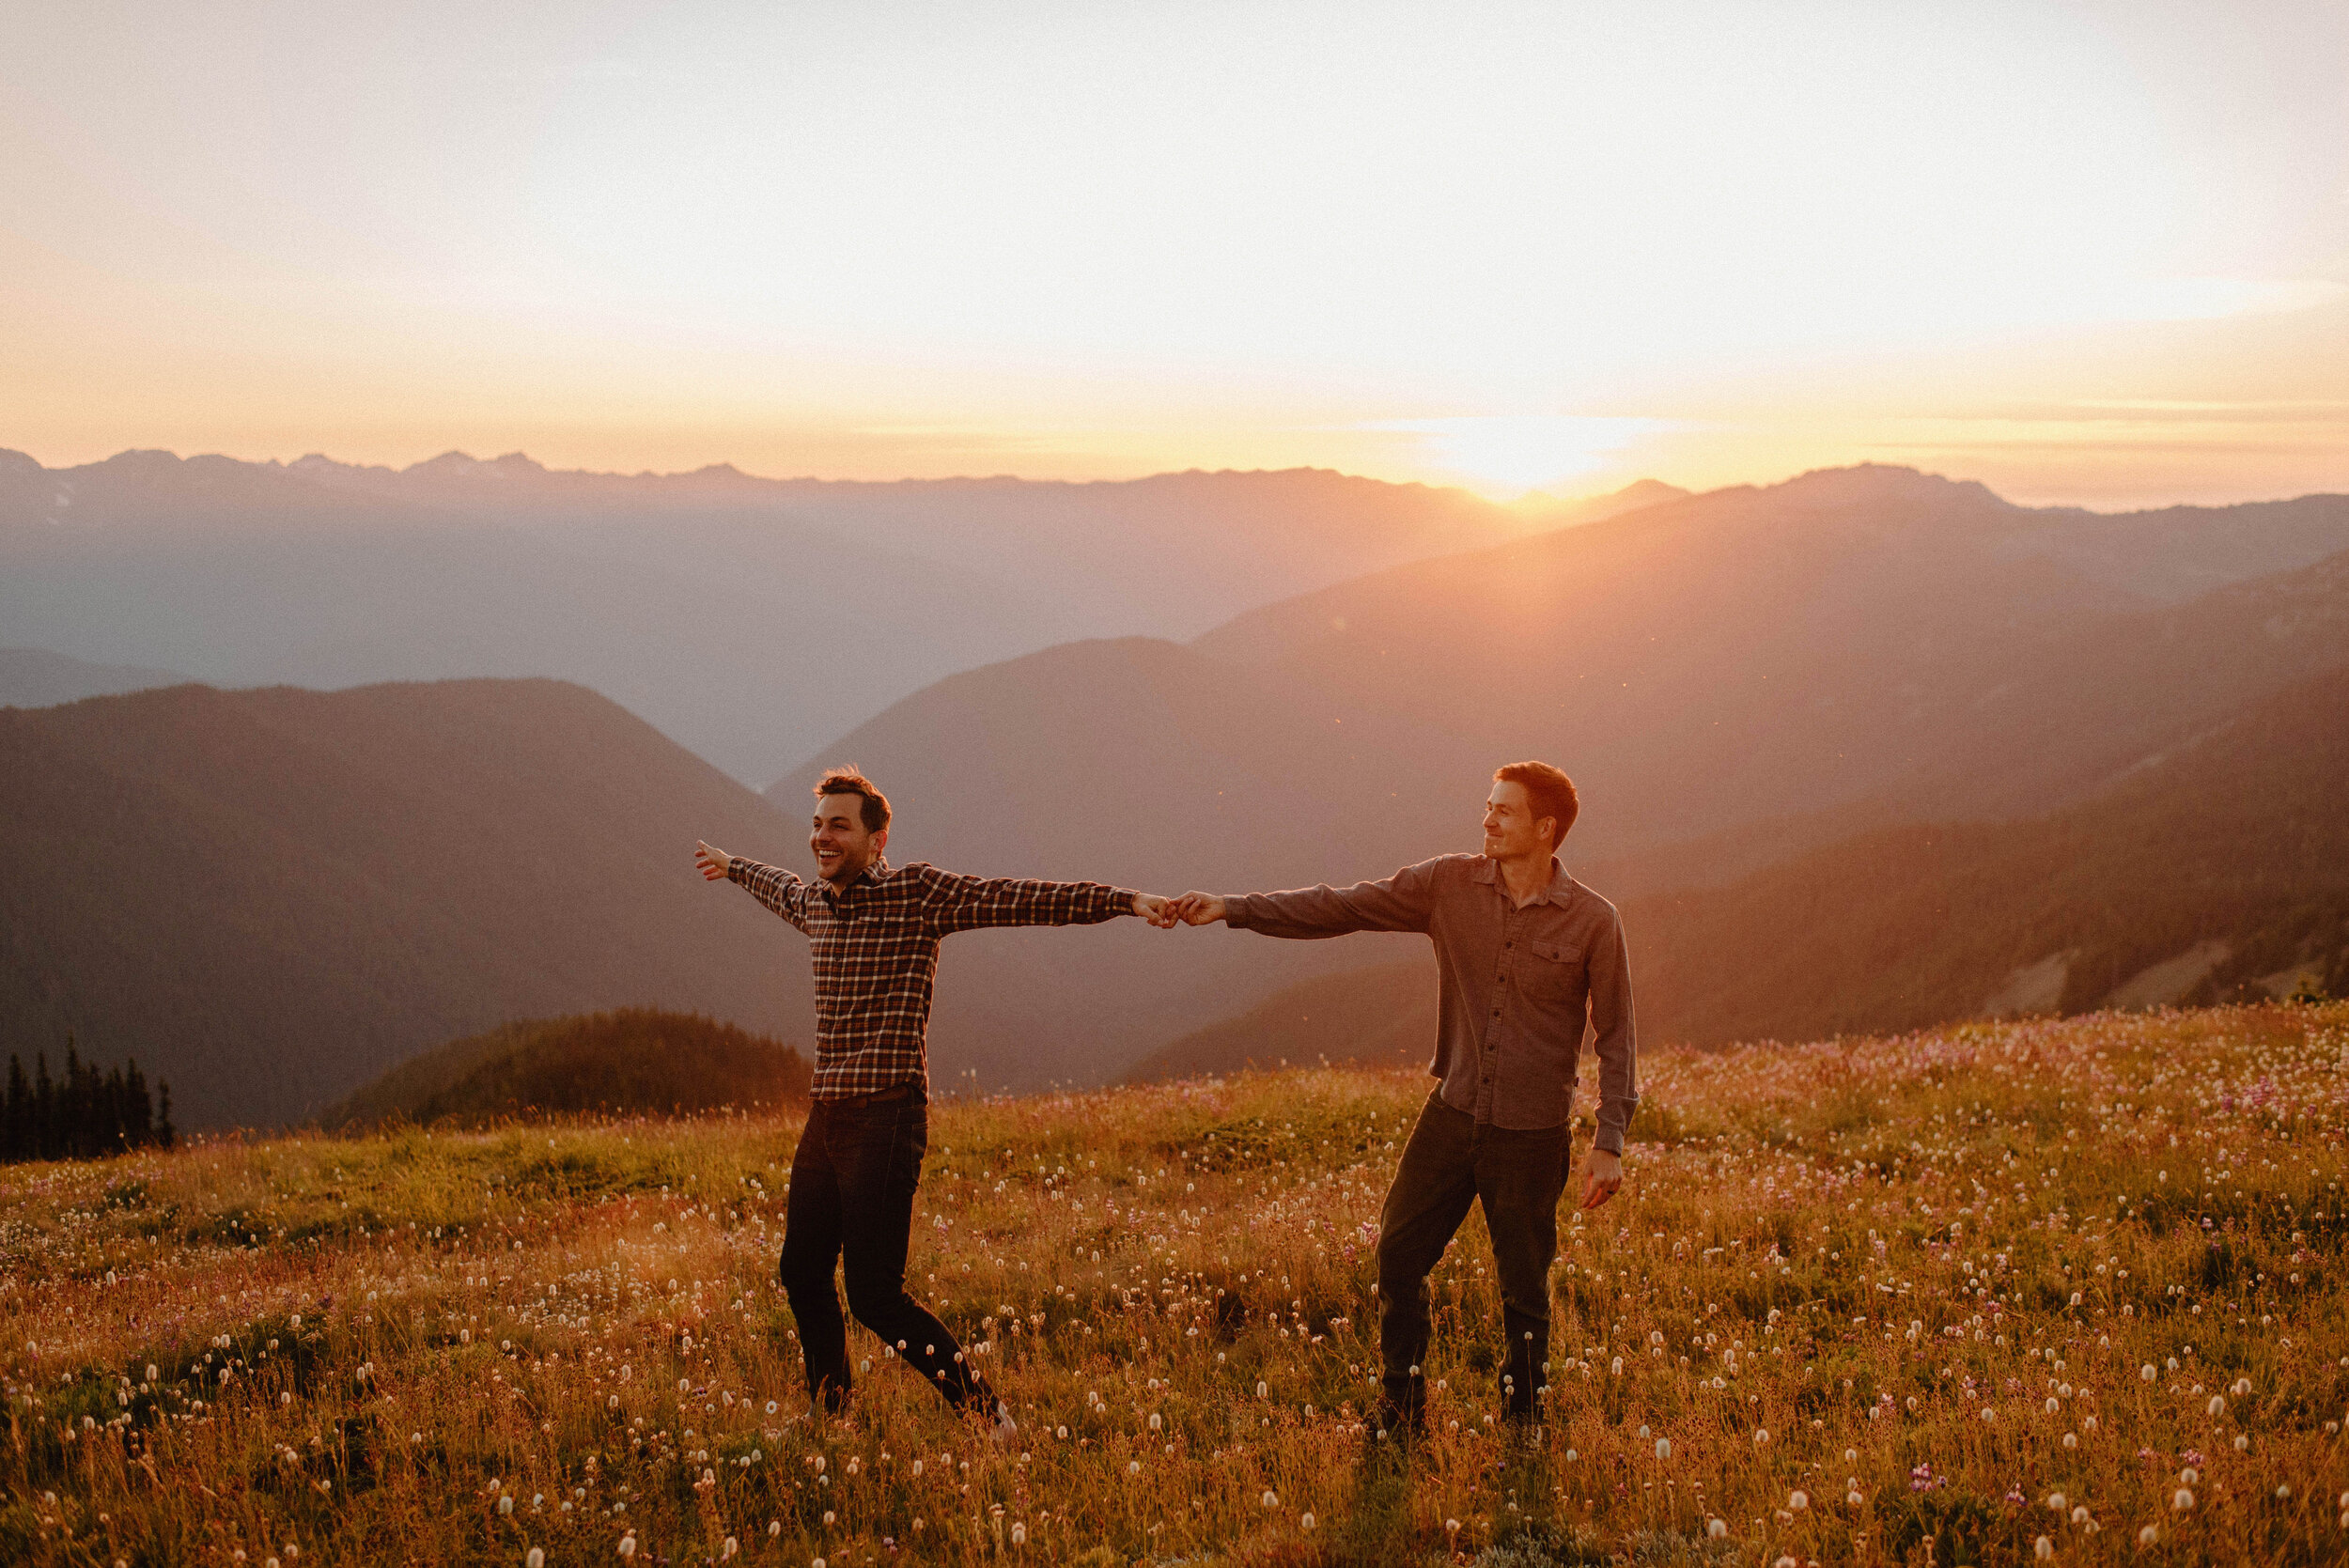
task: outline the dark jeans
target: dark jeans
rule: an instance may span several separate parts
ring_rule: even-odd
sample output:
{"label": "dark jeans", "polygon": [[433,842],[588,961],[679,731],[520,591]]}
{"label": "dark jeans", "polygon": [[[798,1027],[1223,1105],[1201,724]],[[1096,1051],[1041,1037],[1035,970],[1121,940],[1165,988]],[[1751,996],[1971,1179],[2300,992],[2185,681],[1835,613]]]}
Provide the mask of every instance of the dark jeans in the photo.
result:
{"label": "dark jeans", "polygon": [[1416,1424],[1423,1408],[1429,1320],[1424,1281],[1474,1202],[1482,1201],[1501,1283],[1507,1347],[1500,1374],[1508,1414],[1521,1420],[1535,1415],[1537,1391],[1545,1383],[1549,1312],[1548,1274],[1557,1251],[1556,1209],[1569,1166],[1571,1134],[1567,1126],[1524,1132],[1483,1125],[1431,1094],[1415,1126],[1385,1201],[1377,1252],[1384,1394],[1392,1414]]}
{"label": "dark jeans", "polygon": [[843,1264],[849,1310],[957,1406],[992,1410],[995,1398],[943,1325],[903,1288],[914,1195],[926,1145],[926,1096],[916,1084],[890,1098],[847,1105],[815,1102],[793,1160],[780,1276],[797,1320],[811,1396],[829,1411],[843,1408],[852,1383],[845,1324],[832,1276]]}

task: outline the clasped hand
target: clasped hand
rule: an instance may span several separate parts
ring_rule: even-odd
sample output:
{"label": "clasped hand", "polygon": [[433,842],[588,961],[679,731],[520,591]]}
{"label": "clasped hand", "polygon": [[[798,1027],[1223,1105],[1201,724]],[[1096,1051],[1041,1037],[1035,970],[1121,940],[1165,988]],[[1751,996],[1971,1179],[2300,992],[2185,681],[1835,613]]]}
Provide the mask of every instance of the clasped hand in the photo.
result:
{"label": "clasped hand", "polygon": [[1135,894],[1135,911],[1155,926],[1170,930],[1179,924],[1201,925],[1222,920],[1225,915],[1225,901],[1219,895],[1194,891],[1174,898],[1140,893]]}

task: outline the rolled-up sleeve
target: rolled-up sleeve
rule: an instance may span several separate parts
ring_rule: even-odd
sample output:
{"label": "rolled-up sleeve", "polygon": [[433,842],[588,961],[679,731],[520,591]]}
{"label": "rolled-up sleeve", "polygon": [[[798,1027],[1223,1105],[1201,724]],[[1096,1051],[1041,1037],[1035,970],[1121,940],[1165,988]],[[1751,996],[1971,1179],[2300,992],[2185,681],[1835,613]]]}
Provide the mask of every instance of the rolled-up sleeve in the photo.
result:
{"label": "rolled-up sleeve", "polygon": [[1433,913],[1436,861],[1405,867],[1386,878],[1337,888],[1327,885],[1273,893],[1227,895],[1225,922],[1229,928],[1290,939],[1324,939],[1361,931],[1404,931],[1428,933]]}
{"label": "rolled-up sleeve", "polygon": [[1600,1063],[1597,1127],[1593,1145],[1600,1151],[1620,1154],[1632,1115],[1639,1102],[1636,1031],[1627,950],[1620,922],[1611,913],[1588,955],[1590,1021],[1594,1033],[1594,1048]]}

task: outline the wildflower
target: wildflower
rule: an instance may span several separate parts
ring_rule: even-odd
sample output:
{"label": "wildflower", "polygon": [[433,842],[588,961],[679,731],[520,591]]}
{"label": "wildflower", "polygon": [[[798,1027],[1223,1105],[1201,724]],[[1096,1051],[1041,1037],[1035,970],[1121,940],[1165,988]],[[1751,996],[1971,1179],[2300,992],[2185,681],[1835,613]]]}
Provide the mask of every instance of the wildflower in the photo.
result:
{"label": "wildflower", "polygon": [[1268,1489],[1263,1493],[1261,1500],[1263,1508],[1270,1509],[1276,1507],[1278,1503],[1278,1498],[1274,1491]]}
{"label": "wildflower", "polygon": [[1023,1546],[1026,1542],[1027,1533],[1025,1528],[1024,1523],[1015,1522],[1010,1532],[1011,1544],[1016,1546]]}
{"label": "wildflower", "polygon": [[509,1494],[499,1498],[497,1511],[502,1515],[510,1516],[513,1511],[514,1499]]}
{"label": "wildflower", "polygon": [[2183,1512],[2190,1510],[2194,1504],[2194,1496],[2190,1490],[2181,1487],[2175,1493],[2172,1499],[2173,1511]]}
{"label": "wildflower", "polygon": [[1791,1491],[1787,1506],[1791,1512],[1801,1512],[1807,1509],[1809,1500],[1805,1491],[1798,1489]]}
{"label": "wildflower", "polygon": [[1658,1438],[1656,1442],[1655,1450],[1657,1460],[1661,1461],[1669,1461],[1672,1457],[1672,1447],[1669,1439]]}
{"label": "wildflower", "polygon": [[2043,1534],[2035,1539],[2033,1546],[2034,1557],[2039,1560],[2049,1560],[2054,1554],[2052,1541]]}
{"label": "wildflower", "polygon": [[542,1547],[533,1546],[525,1556],[525,1568],[544,1568],[545,1555]]}
{"label": "wildflower", "polygon": [[632,1533],[623,1536],[617,1546],[617,1553],[624,1560],[632,1559],[636,1550],[636,1540]]}
{"label": "wildflower", "polygon": [[2248,1395],[2252,1390],[2252,1386],[2248,1378],[2239,1378],[2229,1391],[2238,1397]]}
{"label": "wildflower", "polygon": [[2157,1369],[2150,1362],[2143,1365],[2140,1369],[2140,1375],[2143,1380],[2149,1382],[2155,1381],[2157,1376]]}
{"label": "wildflower", "polygon": [[1770,1440],[1770,1435],[1767,1429],[1757,1428],[1753,1436],[1753,1441],[1758,1446],[1766,1445]]}
{"label": "wildflower", "polygon": [[2158,1540],[2158,1531],[2156,1527],[2149,1524],[2141,1529],[2139,1534],[2139,1544],[2143,1546],[2154,1545]]}
{"label": "wildflower", "polygon": [[1724,1539],[1728,1534],[1728,1528],[1724,1520],[1719,1517],[1713,1517],[1707,1521],[1706,1529],[1708,1539]]}
{"label": "wildflower", "polygon": [[2060,1514],[2065,1513],[2068,1506],[2066,1497],[2059,1491],[2049,1495],[2046,1500],[2046,1505],[2050,1511]]}
{"label": "wildflower", "polygon": [[1299,1523],[1302,1530],[1309,1531],[1313,1530],[1316,1525],[1315,1515],[1310,1511],[1301,1515]]}

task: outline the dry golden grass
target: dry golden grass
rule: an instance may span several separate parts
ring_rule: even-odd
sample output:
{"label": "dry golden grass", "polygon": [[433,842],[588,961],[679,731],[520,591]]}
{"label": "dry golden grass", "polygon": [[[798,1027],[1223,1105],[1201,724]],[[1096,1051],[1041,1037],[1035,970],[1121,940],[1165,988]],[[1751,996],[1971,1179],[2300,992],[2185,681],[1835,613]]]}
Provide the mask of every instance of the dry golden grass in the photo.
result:
{"label": "dry golden grass", "polygon": [[847,1422],[811,1421],[774,1271],[794,1125],[744,1118],[202,1143],[169,1154],[0,1172],[8,1419],[0,1467],[0,1559],[39,1563],[495,1562],[643,1563],[1095,1562],[1914,1562],[2083,1561],[2335,1561],[2349,1554],[2340,1424],[2349,1401],[2341,1185],[2349,1110],[2349,1007],[2240,1009],[1952,1028],[1910,1037],[1652,1056],[1623,1198],[1564,1229],[1546,1427],[1521,1443],[1494,1426],[1498,1306],[1477,1219],[1438,1271],[1432,1433],[1405,1453],[1369,1438],[1361,1421],[1376,1359],[1371,1251],[1378,1203],[1425,1079],[1329,1069],[937,1109],[910,1280],[982,1354],[1025,1426],[1007,1449],[955,1420],[859,1329],[851,1344],[873,1361]]}

